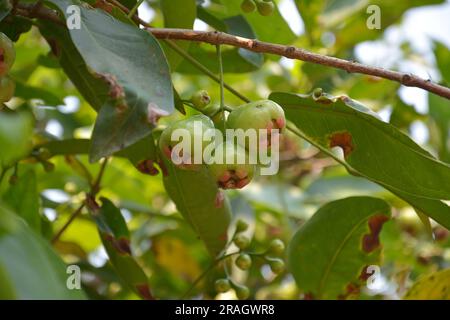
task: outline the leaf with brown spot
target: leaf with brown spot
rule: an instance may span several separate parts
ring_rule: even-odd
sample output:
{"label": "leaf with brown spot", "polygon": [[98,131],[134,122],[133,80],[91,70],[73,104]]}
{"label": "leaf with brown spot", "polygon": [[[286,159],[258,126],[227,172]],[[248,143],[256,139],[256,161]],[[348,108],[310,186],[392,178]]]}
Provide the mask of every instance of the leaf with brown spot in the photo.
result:
{"label": "leaf with brown spot", "polygon": [[[378,237],[383,223],[390,218],[390,206],[383,200],[371,197],[350,197],[331,202],[321,207],[295,234],[288,247],[288,268],[292,273],[301,291],[313,295],[315,299],[326,299],[349,298],[355,296],[361,283],[361,274],[368,265],[376,265],[380,263],[381,253],[381,248]],[[366,243],[367,247],[362,244]]]}
{"label": "leaf with brown spot", "polygon": [[362,247],[365,252],[369,253],[373,251],[378,248],[380,244],[379,233],[381,232],[382,226],[389,218],[386,216],[381,214],[370,217],[368,222],[370,233],[364,235],[362,243]]}
{"label": "leaf with brown spot", "polygon": [[351,153],[353,149],[352,138],[351,134],[348,132],[338,132],[332,134],[329,139],[330,140],[329,145],[330,148],[336,147],[340,147],[343,150],[345,159]]}
{"label": "leaf with brown spot", "polygon": [[[63,14],[67,15],[67,6],[76,5],[80,8],[81,20],[81,28],[69,30],[70,37],[77,50],[88,68],[93,74],[100,75],[108,82],[108,99],[102,102],[92,134],[92,143],[89,159],[93,162],[110,155],[135,143],[149,134],[155,126],[148,122],[149,116],[154,119],[154,113],[149,115],[148,105],[152,103],[167,114],[173,113],[174,109],[173,87],[171,81],[169,67],[163,52],[158,42],[150,33],[138,28],[133,24],[113,18],[102,10],[84,6],[80,0],[51,0],[57,6]],[[124,103],[118,104],[121,108],[117,108],[117,100],[123,97]]]}
{"label": "leaf with brown spot", "polygon": [[95,221],[104,247],[113,266],[118,274],[129,287],[143,298],[148,299],[152,297],[148,285],[148,279],[145,273],[138,263],[132,255],[132,251],[130,245],[130,234],[125,221],[119,209],[109,200],[105,198],[101,198],[102,204],[98,209],[93,209],[88,206]]}
{"label": "leaf with brown spot", "polygon": [[450,269],[446,269],[426,275],[419,278],[408,291],[403,298],[407,300],[450,300]]}
{"label": "leaf with brown spot", "polygon": [[446,227],[450,230],[450,207],[441,200],[450,200],[450,166],[434,158],[430,153],[419,146],[405,134],[392,125],[379,119],[378,115],[360,103],[346,96],[334,96],[321,92],[308,95],[285,93],[271,93],[269,98],[280,104],[284,108],[287,119],[293,123],[302,134],[315,143],[326,149],[338,146],[343,149],[345,158],[341,162],[350,173],[370,180],[380,185],[406,201],[412,206]]}

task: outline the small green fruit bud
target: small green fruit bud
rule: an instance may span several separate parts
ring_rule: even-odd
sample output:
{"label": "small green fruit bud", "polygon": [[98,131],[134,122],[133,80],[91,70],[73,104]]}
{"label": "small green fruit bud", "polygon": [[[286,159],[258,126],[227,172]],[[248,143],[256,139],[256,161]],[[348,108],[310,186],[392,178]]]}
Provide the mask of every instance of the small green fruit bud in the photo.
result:
{"label": "small green fruit bud", "polygon": [[272,14],[275,8],[273,2],[269,1],[256,0],[256,5],[259,13],[263,16],[268,16]]}
{"label": "small green fruit bud", "polygon": [[241,10],[246,13],[250,13],[254,11],[255,11],[256,7],[254,0],[243,0],[241,4]]}
{"label": "small green fruit bud", "polygon": [[236,235],[233,241],[236,246],[240,249],[243,250],[247,248],[250,244],[250,239],[243,235],[240,234]]}
{"label": "small green fruit bud", "polygon": [[236,266],[242,270],[248,270],[251,266],[252,261],[250,256],[248,254],[242,253],[238,256],[238,257],[235,262]]}
{"label": "small green fruit bud", "polygon": [[248,287],[240,285],[235,284],[234,287],[234,289],[236,293],[236,295],[240,300],[244,300],[248,298],[250,294]]}
{"label": "small green fruit bud", "polygon": [[248,225],[249,226],[247,222],[241,219],[239,219],[238,221],[237,219],[236,226],[236,231],[237,233],[246,231],[248,229]]}
{"label": "small green fruit bud", "polygon": [[201,90],[194,93],[195,94],[191,97],[191,101],[196,108],[201,109],[205,108],[210,102],[211,100],[209,95],[207,91],[203,90]]}
{"label": "small green fruit bud", "polygon": [[285,263],[280,259],[270,259],[269,261],[269,265],[273,273],[278,274],[282,273],[284,271],[285,267]]}
{"label": "small green fruit bud", "polygon": [[219,293],[223,293],[228,291],[229,289],[230,291],[230,283],[228,279],[219,279],[215,281],[215,290]]}
{"label": "small green fruit bud", "polygon": [[269,247],[268,252],[273,254],[276,255],[281,255],[284,253],[285,247],[284,243],[279,239],[273,239],[269,245]]}

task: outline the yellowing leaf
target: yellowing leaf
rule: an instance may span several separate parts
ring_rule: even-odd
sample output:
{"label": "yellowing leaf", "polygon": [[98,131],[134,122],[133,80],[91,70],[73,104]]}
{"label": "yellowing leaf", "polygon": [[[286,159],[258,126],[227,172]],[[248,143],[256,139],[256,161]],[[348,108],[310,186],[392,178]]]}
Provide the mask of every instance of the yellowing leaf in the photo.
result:
{"label": "yellowing leaf", "polygon": [[404,297],[404,299],[411,300],[450,300],[450,269],[445,269],[419,278],[407,293]]}
{"label": "yellowing leaf", "polygon": [[162,237],[155,240],[154,247],[155,256],[157,261],[160,265],[176,275],[192,281],[198,277],[201,271],[199,266],[189,253],[188,249],[181,240],[174,238],[166,237]]}

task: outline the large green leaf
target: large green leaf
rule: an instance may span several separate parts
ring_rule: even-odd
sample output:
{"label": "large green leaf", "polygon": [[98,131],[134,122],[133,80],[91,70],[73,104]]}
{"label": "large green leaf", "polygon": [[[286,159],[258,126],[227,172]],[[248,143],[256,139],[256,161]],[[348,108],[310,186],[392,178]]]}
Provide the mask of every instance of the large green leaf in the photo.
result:
{"label": "large green leaf", "polygon": [[29,227],[39,234],[41,230],[41,218],[39,212],[39,195],[37,190],[36,175],[33,170],[28,170],[22,173],[19,171],[18,177],[8,189],[4,196],[4,201],[20,216],[26,221]]}
{"label": "large green leaf", "polygon": [[352,169],[373,180],[396,190],[416,196],[434,199],[450,199],[450,166],[437,160],[408,137],[391,125],[380,120],[377,115],[356,101],[344,96],[334,97],[326,94],[318,95],[306,95],[283,93],[272,93],[269,98],[283,105],[286,112],[287,118],[291,121],[303,132],[313,140],[326,148],[330,148],[338,146],[343,149],[345,161]]}
{"label": "large green leaf", "polygon": [[[191,225],[194,230],[205,244],[208,250],[213,257],[217,256],[224,248],[227,242],[227,233],[231,218],[231,214],[230,205],[226,195],[219,193],[224,192],[218,189],[216,182],[210,174],[208,169],[203,165],[198,171],[178,169],[169,161],[164,162],[167,171],[163,180],[167,192],[176,205],[178,210]],[[220,202],[220,195],[224,196]]]}
{"label": "large green leaf", "polygon": [[380,261],[381,248],[379,239],[379,235],[383,223],[390,218],[390,208],[387,203],[380,199],[369,197],[350,197],[328,203],[319,209],[295,234],[288,247],[288,266],[294,277],[299,288],[307,297],[315,299],[328,299],[345,298],[353,293],[361,284],[361,279],[367,276],[365,268],[370,265],[378,265]]}
{"label": "large green leaf", "polygon": [[170,114],[174,110],[173,91],[168,64],[162,51],[157,41],[151,34],[132,25],[113,19],[103,11],[82,5],[78,0],[56,0],[52,1],[65,13],[68,6],[77,4],[80,8],[81,20],[80,30],[75,28],[69,31],[73,42],[89,68],[90,72],[107,83],[109,87],[109,97],[106,103],[100,109],[93,134],[93,139],[90,156],[90,161],[95,161],[102,157],[107,156],[136,142],[150,133],[157,117]]}
{"label": "large green leaf", "polygon": [[130,243],[130,234],[125,221],[119,209],[108,199],[102,198],[102,206],[96,210],[90,208],[93,217],[96,222],[102,242],[113,266],[116,270],[118,274],[131,289],[145,299],[153,299],[150,290],[147,277],[145,273],[132,255]]}
{"label": "large green leaf", "polygon": [[88,67],[74,45],[67,30],[63,28],[55,28],[53,24],[44,20],[39,21],[39,30],[53,49],[53,53],[58,57],[59,62],[65,73],[76,87],[79,92],[88,103],[97,111],[104,105],[108,97],[108,88],[106,83],[89,72]]}
{"label": "large green leaf", "polygon": [[0,277],[4,277],[8,279],[7,287],[9,287],[7,294],[4,293],[5,288],[4,283],[0,283],[0,294],[12,299],[84,299],[84,293],[80,290],[75,289],[71,290],[65,285],[69,276],[66,272],[66,267],[62,260],[54,253],[49,244],[33,232],[21,219],[4,207],[0,206]]}
{"label": "large green leaf", "polygon": [[345,152],[343,161],[350,173],[362,176],[375,182],[386,188],[443,225],[450,229],[450,208],[440,199],[450,199],[450,169],[448,165],[435,159],[426,151],[421,148],[408,137],[389,124],[383,122],[372,112],[357,102],[345,96],[334,97],[326,94],[318,95],[302,95],[283,93],[272,93],[269,98],[279,103],[284,107],[288,119],[293,122],[302,133],[317,144],[327,149],[338,146]]}

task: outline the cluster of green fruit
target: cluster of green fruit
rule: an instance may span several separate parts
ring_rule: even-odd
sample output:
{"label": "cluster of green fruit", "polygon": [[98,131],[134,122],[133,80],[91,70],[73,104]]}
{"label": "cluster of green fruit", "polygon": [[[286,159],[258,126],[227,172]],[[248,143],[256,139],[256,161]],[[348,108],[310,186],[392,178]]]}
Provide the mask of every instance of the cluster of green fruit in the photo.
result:
{"label": "cluster of green fruit", "polygon": [[270,15],[273,13],[275,6],[272,0],[243,0],[241,4],[241,8],[243,12],[249,13],[254,12],[256,9],[261,15],[266,16]]}
{"label": "cluster of green fruit", "polygon": [[[172,161],[178,168],[186,170],[199,170],[201,166],[206,164],[212,176],[216,181],[219,187],[225,189],[240,189],[249,183],[253,177],[256,170],[256,164],[249,162],[249,142],[242,145],[224,139],[218,140],[216,144],[205,140],[203,134],[209,129],[216,130],[216,126],[220,128],[225,124],[225,129],[240,129],[244,130],[253,129],[257,132],[261,129],[266,129],[268,134],[266,145],[260,143],[258,147],[270,152],[270,134],[272,129],[283,130],[286,123],[283,109],[273,101],[267,100],[256,101],[242,105],[231,111],[226,120],[224,114],[218,105],[210,104],[210,98],[206,91],[202,90],[193,95],[191,102],[194,107],[203,113],[176,122],[168,126],[162,133],[159,140],[159,146],[162,154]],[[189,133],[191,142],[200,140],[202,144],[201,164],[195,154],[198,150],[192,142],[189,147],[182,150],[177,149],[181,140],[173,141],[173,133],[178,129],[186,129]],[[210,157],[203,160],[203,150],[209,147],[214,144]],[[236,161],[236,159],[245,159],[244,163]],[[213,161],[218,158],[223,161]],[[194,129],[200,124],[201,128]]]}
{"label": "cluster of green fruit", "polygon": [[[273,239],[264,253],[254,253],[246,252],[250,244],[250,239],[241,233],[245,232],[248,228],[248,224],[242,220],[238,220],[237,222],[235,235],[232,242],[239,248],[239,254],[235,261],[235,265],[242,270],[248,270],[252,264],[252,256],[264,259],[268,264],[272,272],[277,275],[283,272],[285,268],[284,261],[278,257],[283,255],[285,251],[285,244],[279,239]],[[229,291],[232,287],[235,291],[236,295],[239,299],[247,299],[250,293],[248,287],[236,283],[228,278],[217,279],[215,283],[215,288],[218,293],[223,293]]]}
{"label": "cluster of green fruit", "polygon": [[4,34],[0,32],[0,104],[9,101],[13,97],[15,89],[15,84],[13,80],[8,76],[8,74],[14,62],[15,58],[15,52],[13,42]]}

